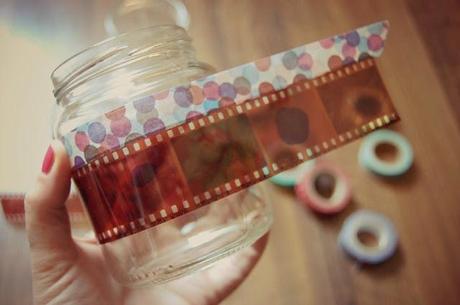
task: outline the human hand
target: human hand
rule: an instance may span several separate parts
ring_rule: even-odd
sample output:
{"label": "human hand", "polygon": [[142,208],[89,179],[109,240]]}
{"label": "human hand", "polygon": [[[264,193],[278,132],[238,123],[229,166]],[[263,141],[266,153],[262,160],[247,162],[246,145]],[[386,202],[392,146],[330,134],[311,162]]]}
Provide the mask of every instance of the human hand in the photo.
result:
{"label": "human hand", "polygon": [[258,240],[253,246],[222,260],[213,267],[165,284],[144,288],[131,288],[123,287],[112,279],[104,262],[101,249],[94,241],[74,240],[71,235],[69,219],[64,203],[69,194],[71,174],[69,160],[61,143],[54,141],[45,158],[41,173],[37,180],[36,187],[26,196],[26,223],[30,245],[34,301],[36,305],[65,304],[89,305],[102,304],[120,305],[155,304],[176,304],[180,305],[205,304],[217,304],[237,288],[250,272],[257,262],[265,248],[267,240],[267,235]]}

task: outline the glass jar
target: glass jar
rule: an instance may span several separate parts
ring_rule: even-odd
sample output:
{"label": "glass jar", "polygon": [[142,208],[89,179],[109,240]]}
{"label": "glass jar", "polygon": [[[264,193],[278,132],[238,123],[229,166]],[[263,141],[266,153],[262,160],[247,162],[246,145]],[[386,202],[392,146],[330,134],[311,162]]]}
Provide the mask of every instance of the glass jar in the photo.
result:
{"label": "glass jar", "polygon": [[[149,215],[143,210],[157,203],[153,197],[138,197],[133,203],[119,182],[126,180],[138,182],[138,178],[130,168],[121,168],[109,183],[97,174],[89,174],[95,189],[78,182],[74,170],[73,175],[96,233],[100,236],[100,228],[108,223],[117,223],[118,231],[111,231],[107,234],[119,234],[121,238],[113,238],[101,245],[108,266],[117,281],[127,286],[164,282],[184,275],[207,266],[223,257],[251,244],[268,231],[272,221],[270,205],[260,184],[245,189],[216,201],[154,225],[148,225]],[[52,77],[57,105],[54,123],[54,136],[64,141],[64,136],[89,121],[127,103],[148,96],[154,99],[156,94],[172,87],[188,84],[192,81],[211,74],[214,70],[208,65],[196,60],[189,36],[182,28],[172,25],[166,25],[142,29],[111,38],[82,51],[64,62],[53,72]],[[139,221],[142,228],[131,234],[120,234],[120,230],[129,229],[131,223],[119,223],[124,216],[119,214],[133,213],[140,216]],[[118,143],[113,143],[104,148],[109,151],[120,148]],[[99,165],[108,169],[118,161],[113,160]],[[135,139],[143,136],[131,133],[127,138]],[[85,155],[90,158],[101,151],[92,151],[89,157],[85,149]],[[125,207],[116,210],[117,205]]]}

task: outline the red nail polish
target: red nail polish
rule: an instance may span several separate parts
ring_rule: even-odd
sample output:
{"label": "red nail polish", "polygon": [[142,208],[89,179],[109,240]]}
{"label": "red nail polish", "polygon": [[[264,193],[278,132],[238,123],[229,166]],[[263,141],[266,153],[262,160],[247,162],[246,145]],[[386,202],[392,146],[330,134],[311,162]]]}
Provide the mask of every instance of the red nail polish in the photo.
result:
{"label": "red nail polish", "polygon": [[51,146],[49,146],[44,157],[42,165],[42,173],[47,174],[48,174],[52,167],[54,162],[54,151]]}

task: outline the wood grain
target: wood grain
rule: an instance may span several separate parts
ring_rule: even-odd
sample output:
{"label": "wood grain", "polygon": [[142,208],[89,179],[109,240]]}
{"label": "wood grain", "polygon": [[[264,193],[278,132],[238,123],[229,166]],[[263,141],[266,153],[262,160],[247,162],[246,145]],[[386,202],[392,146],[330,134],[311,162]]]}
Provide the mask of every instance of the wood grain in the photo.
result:
{"label": "wood grain", "polygon": [[460,40],[458,36],[460,32],[460,2],[455,0],[431,1],[421,0],[408,0],[407,3],[412,16],[427,50],[429,51],[431,61],[436,64],[436,72],[443,81],[443,86],[451,104],[452,109],[457,117],[457,122],[460,122],[460,58],[457,51],[460,47]]}
{"label": "wood grain", "polygon": [[[351,177],[354,191],[353,204],[339,216],[324,218],[313,215],[298,203],[290,191],[270,185],[275,215],[275,220],[268,249],[249,279],[223,304],[458,304],[460,297],[460,246],[458,235],[460,231],[460,133],[455,109],[458,105],[458,46],[458,5],[450,0],[436,1],[443,10],[414,0],[400,1],[358,1],[334,0],[312,1],[211,1],[190,1],[186,2],[193,20],[190,31],[200,59],[210,63],[220,70],[381,19],[389,19],[391,28],[385,51],[378,64],[384,80],[402,119],[394,128],[407,136],[413,145],[416,162],[410,172],[400,179],[386,180],[370,174],[357,165],[358,141],[324,157],[341,166]],[[110,5],[107,0],[91,4],[69,1],[22,1],[20,5],[8,0],[0,3],[0,37],[5,43],[0,44],[0,175],[0,190],[24,190],[31,186],[48,138],[48,115],[52,98],[48,75],[54,66],[77,49],[104,36],[101,20]],[[345,217],[359,208],[368,208],[382,212],[393,220],[400,234],[401,245],[395,257],[381,266],[361,267],[345,256],[337,246],[336,238]],[[23,232],[8,225],[0,219],[0,304],[31,304],[31,287],[25,236]],[[443,24],[428,31],[432,24]]]}

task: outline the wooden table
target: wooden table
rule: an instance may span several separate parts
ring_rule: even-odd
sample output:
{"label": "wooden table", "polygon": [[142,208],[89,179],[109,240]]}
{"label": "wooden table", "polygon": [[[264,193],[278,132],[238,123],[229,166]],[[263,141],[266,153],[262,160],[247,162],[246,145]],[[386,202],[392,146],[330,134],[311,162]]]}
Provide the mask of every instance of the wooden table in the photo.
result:
{"label": "wooden table", "polygon": [[[325,156],[341,166],[352,178],[353,204],[342,214],[329,218],[316,217],[299,205],[290,191],[271,186],[275,216],[275,220],[268,249],[249,279],[223,304],[458,304],[460,297],[460,137],[458,121],[460,113],[459,19],[460,4],[453,0],[431,1],[350,1],[344,0],[300,1],[186,1],[192,17],[191,33],[200,58],[222,69],[378,20],[388,19],[392,24],[384,55],[377,61],[383,77],[403,121],[393,127],[406,135],[413,145],[416,162],[410,172],[402,178],[391,181],[374,176],[359,167],[357,161],[358,141]],[[110,5],[108,1],[77,3],[69,0],[57,2],[49,0],[15,2],[5,0],[0,6],[0,190],[24,191],[32,185],[49,137],[49,115],[53,99],[48,75],[58,63],[85,45],[103,38],[102,19]],[[359,267],[337,248],[337,235],[346,216],[360,208],[368,208],[382,212],[394,221],[400,234],[400,247],[395,257],[382,265],[374,267]],[[27,249],[24,232],[9,225],[0,216],[0,304],[31,304],[31,289]]]}

